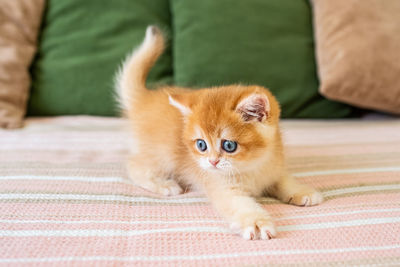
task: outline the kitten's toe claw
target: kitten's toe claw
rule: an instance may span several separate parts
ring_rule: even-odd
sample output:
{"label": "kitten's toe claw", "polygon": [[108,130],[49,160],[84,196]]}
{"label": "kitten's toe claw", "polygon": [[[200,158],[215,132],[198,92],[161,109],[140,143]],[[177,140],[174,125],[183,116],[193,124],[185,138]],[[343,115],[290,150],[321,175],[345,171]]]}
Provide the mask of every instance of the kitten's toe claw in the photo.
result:
{"label": "kitten's toe claw", "polygon": [[307,206],[307,205],[309,201],[309,196],[304,196],[301,201],[302,201],[303,205],[303,206]]}
{"label": "kitten's toe claw", "polygon": [[317,205],[323,202],[323,198],[322,194],[318,192],[315,192],[311,194],[303,197],[303,200],[304,206],[312,206]]}
{"label": "kitten's toe claw", "polygon": [[277,233],[274,226],[272,225],[270,226],[264,226],[260,228],[260,236],[262,240],[267,240],[271,239],[276,236]]}
{"label": "kitten's toe claw", "polygon": [[259,239],[263,240],[267,240],[271,239],[277,235],[277,232],[274,225],[270,220],[271,219],[256,219],[252,225],[242,228],[243,229],[241,233],[242,237],[247,240],[255,240]]}
{"label": "kitten's toe claw", "polygon": [[254,240],[256,237],[256,231],[255,227],[247,227],[247,229],[246,227],[242,233],[242,237],[247,240]]}

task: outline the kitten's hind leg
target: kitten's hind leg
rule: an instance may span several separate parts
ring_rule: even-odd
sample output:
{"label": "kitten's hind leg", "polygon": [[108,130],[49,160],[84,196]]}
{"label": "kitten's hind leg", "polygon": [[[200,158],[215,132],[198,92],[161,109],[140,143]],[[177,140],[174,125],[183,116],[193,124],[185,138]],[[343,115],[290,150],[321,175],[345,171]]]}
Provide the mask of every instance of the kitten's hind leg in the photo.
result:
{"label": "kitten's hind leg", "polygon": [[322,203],[323,199],[322,194],[310,186],[299,183],[294,177],[288,175],[282,177],[277,183],[267,189],[268,194],[275,197],[284,202],[289,204],[301,206],[313,206]]}
{"label": "kitten's hind leg", "polygon": [[134,184],[144,188],[150,191],[167,196],[171,196],[181,194],[183,191],[180,185],[173,179],[169,177],[170,173],[160,170],[160,167],[156,166],[151,162],[149,163],[144,161],[143,157],[135,156],[131,156],[129,160],[127,165],[129,177]]}

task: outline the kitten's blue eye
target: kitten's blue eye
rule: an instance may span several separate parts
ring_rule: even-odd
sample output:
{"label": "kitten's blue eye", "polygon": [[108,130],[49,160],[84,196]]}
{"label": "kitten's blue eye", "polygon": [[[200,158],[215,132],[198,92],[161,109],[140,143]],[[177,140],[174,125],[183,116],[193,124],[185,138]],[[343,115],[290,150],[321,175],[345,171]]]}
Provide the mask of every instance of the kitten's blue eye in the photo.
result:
{"label": "kitten's blue eye", "polygon": [[235,152],[237,148],[237,143],[233,141],[228,140],[224,140],[222,143],[222,147],[226,152],[231,153]]}
{"label": "kitten's blue eye", "polygon": [[205,141],[201,139],[197,139],[199,140],[196,140],[196,144],[198,149],[199,149],[199,151],[203,152],[207,150],[207,145]]}

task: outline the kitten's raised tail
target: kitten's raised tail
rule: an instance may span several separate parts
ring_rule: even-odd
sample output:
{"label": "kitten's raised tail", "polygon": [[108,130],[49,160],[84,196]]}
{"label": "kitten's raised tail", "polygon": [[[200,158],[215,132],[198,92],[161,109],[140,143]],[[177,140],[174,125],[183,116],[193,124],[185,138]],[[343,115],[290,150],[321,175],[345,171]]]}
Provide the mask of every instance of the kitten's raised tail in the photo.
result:
{"label": "kitten's raised tail", "polygon": [[146,33],[144,40],[141,45],[134,50],[126,59],[116,77],[116,81],[117,97],[121,107],[124,111],[129,111],[131,106],[135,100],[140,100],[141,95],[145,94],[147,90],[146,83],[147,76],[151,68],[162,53],[165,47],[163,34],[159,28],[155,26],[147,26]]}

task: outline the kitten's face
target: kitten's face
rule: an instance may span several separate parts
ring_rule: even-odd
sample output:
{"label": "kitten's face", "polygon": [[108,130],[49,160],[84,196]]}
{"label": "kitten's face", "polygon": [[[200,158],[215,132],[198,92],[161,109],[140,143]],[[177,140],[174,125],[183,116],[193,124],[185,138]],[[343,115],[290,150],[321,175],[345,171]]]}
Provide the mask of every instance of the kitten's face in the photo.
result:
{"label": "kitten's face", "polygon": [[210,172],[217,172],[228,175],[256,169],[268,152],[268,148],[272,146],[274,129],[273,124],[268,120],[270,115],[270,108],[269,101],[266,95],[257,93],[250,93],[245,90],[235,90],[231,89],[227,90],[220,89],[202,93],[188,100],[188,96],[185,98],[174,97],[170,102],[181,111],[185,117],[184,142],[196,162],[201,169]]}
{"label": "kitten's face", "polygon": [[220,172],[228,175],[234,173],[245,171],[256,167],[258,161],[257,159],[263,155],[266,150],[267,143],[254,127],[248,127],[248,125],[241,125],[238,123],[234,126],[224,123],[213,125],[205,123],[197,123],[194,118],[188,125],[185,136],[185,141],[193,157],[200,167],[204,170],[212,172]]}

